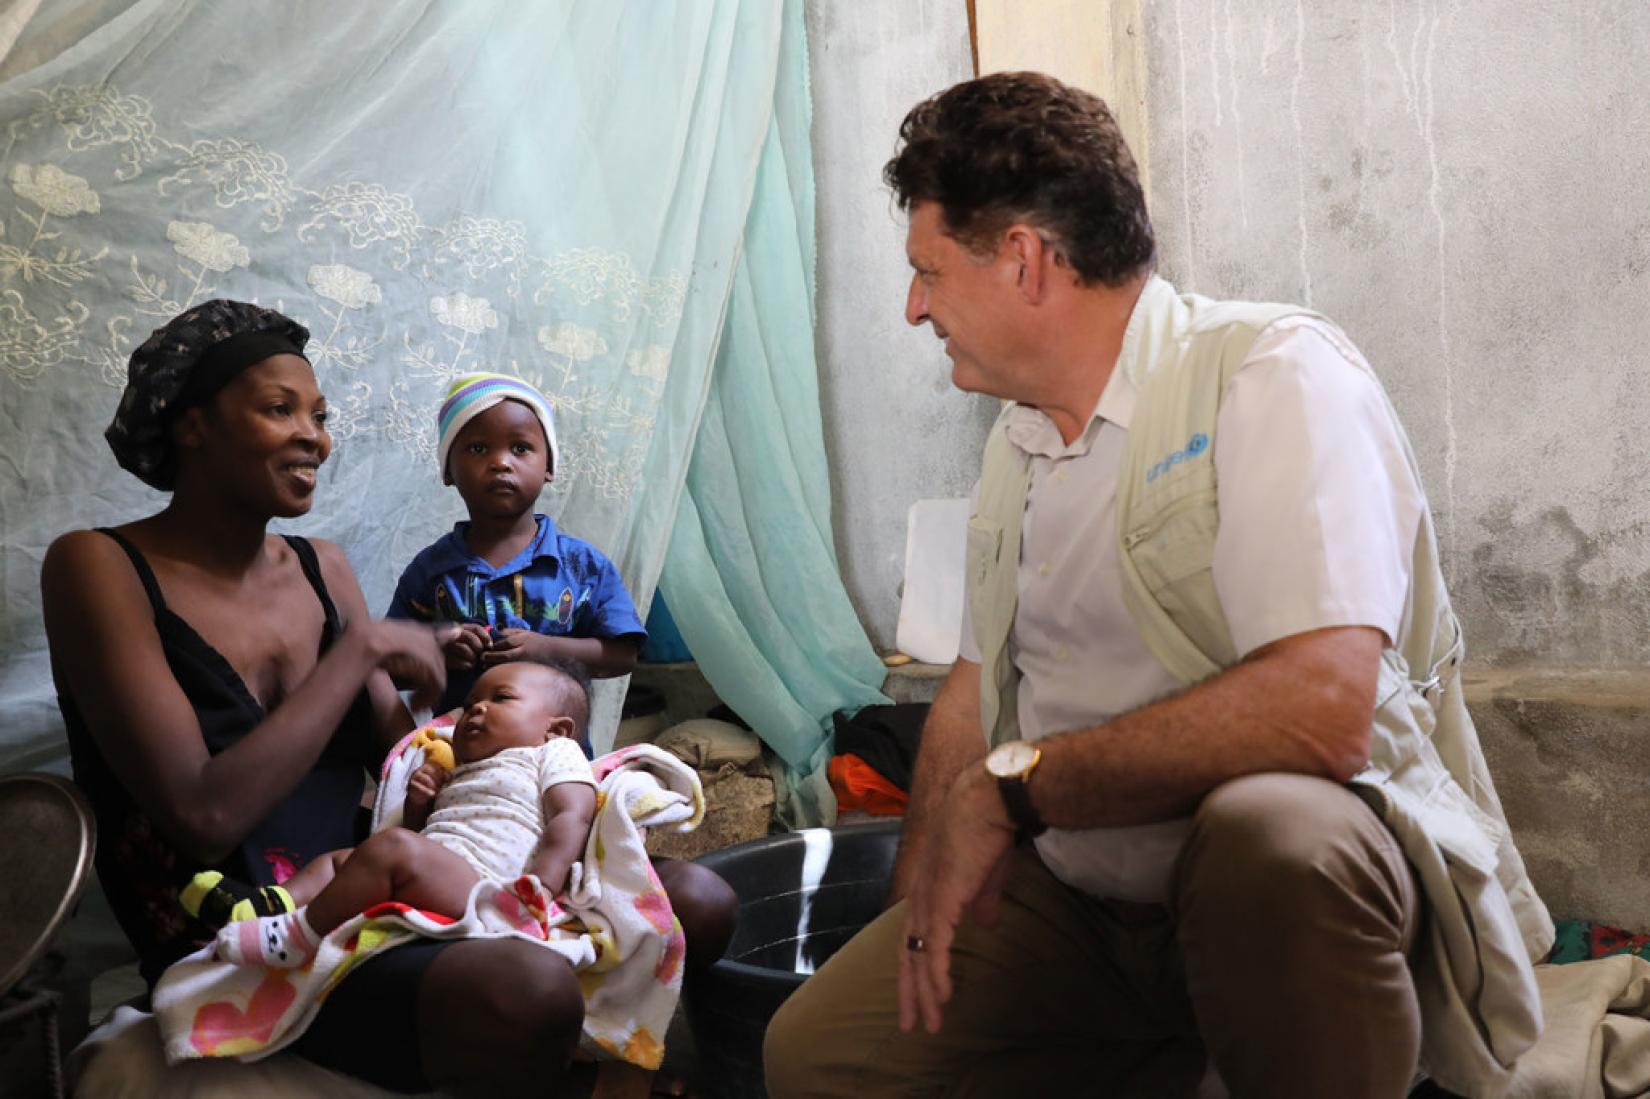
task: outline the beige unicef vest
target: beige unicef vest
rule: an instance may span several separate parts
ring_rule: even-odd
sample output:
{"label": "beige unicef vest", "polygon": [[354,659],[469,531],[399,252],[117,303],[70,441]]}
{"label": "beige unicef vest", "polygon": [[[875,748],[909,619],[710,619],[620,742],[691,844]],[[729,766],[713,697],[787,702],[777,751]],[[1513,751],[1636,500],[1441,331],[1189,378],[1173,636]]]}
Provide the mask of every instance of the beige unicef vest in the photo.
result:
{"label": "beige unicef vest", "polygon": [[[1533,1044],[1543,1025],[1531,963],[1550,951],[1555,929],[1531,884],[1508,830],[1459,687],[1462,640],[1439,565],[1430,514],[1424,511],[1412,558],[1411,588],[1395,646],[1383,654],[1369,763],[1351,782],[1399,840],[1417,874],[1430,911],[1414,968],[1423,1017],[1422,1067],[1445,1088],[1472,1096],[1496,1096],[1509,1084],[1515,1060]],[[1236,663],[1235,650],[1210,571],[1218,522],[1213,452],[1219,402],[1261,328],[1287,315],[1314,315],[1290,306],[1214,301],[1185,294],[1153,276],[1145,287],[1127,327],[1118,362],[1139,393],[1117,479],[1116,509],[1124,600],[1148,647],[1181,682],[1192,685]],[[1021,527],[1030,476],[1030,459],[1006,440],[1006,411],[987,439],[976,512],[970,519],[967,550],[968,599],[982,663],[981,717],[990,744],[1018,737],[1016,674],[1008,641],[1016,609]],[[1388,402],[1387,407],[1418,482],[1420,478],[1401,426]]]}

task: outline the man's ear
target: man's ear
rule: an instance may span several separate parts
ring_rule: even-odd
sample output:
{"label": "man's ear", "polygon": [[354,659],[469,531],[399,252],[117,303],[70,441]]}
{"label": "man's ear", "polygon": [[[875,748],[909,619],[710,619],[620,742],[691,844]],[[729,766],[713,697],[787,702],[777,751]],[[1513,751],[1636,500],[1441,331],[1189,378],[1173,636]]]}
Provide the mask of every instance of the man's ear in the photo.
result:
{"label": "man's ear", "polygon": [[1054,257],[1053,251],[1033,227],[1018,223],[1010,226],[1005,232],[1000,252],[1019,265],[1018,287],[1022,296],[1030,304],[1041,304],[1049,289],[1047,266]]}
{"label": "man's ear", "polygon": [[577,725],[573,718],[564,714],[550,719],[546,729],[546,741],[555,737],[575,738],[577,733]]}

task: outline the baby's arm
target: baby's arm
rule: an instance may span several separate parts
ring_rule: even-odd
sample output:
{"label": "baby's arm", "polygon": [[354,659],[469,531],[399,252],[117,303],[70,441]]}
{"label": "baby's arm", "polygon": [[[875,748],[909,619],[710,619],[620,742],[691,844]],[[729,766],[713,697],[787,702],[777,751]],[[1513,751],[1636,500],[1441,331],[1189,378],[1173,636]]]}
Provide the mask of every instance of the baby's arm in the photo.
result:
{"label": "baby's arm", "polygon": [[581,781],[563,781],[544,790],[542,805],[546,824],[538,849],[529,868],[554,895],[565,891],[572,864],[582,857],[595,811],[596,799],[595,788]]}

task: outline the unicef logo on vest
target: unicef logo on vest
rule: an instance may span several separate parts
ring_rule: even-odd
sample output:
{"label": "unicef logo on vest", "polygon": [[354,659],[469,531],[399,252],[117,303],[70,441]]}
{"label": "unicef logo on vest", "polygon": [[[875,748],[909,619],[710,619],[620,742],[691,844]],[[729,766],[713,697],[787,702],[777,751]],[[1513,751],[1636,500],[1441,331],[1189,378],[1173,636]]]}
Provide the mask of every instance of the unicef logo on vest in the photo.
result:
{"label": "unicef logo on vest", "polygon": [[1148,484],[1161,474],[1167,473],[1171,467],[1182,462],[1191,460],[1203,454],[1208,449],[1208,439],[1206,434],[1200,432],[1192,435],[1185,447],[1172,453],[1151,467],[1145,477]]}

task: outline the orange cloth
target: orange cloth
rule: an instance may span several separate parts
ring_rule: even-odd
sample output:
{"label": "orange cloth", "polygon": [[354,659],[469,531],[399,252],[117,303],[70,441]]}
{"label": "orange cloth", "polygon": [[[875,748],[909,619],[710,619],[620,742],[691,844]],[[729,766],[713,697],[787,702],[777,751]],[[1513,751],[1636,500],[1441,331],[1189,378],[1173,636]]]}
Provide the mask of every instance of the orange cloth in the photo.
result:
{"label": "orange cloth", "polygon": [[828,779],[837,798],[839,810],[859,810],[874,815],[903,815],[909,796],[857,755],[845,754],[832,757],[827,768]]}

